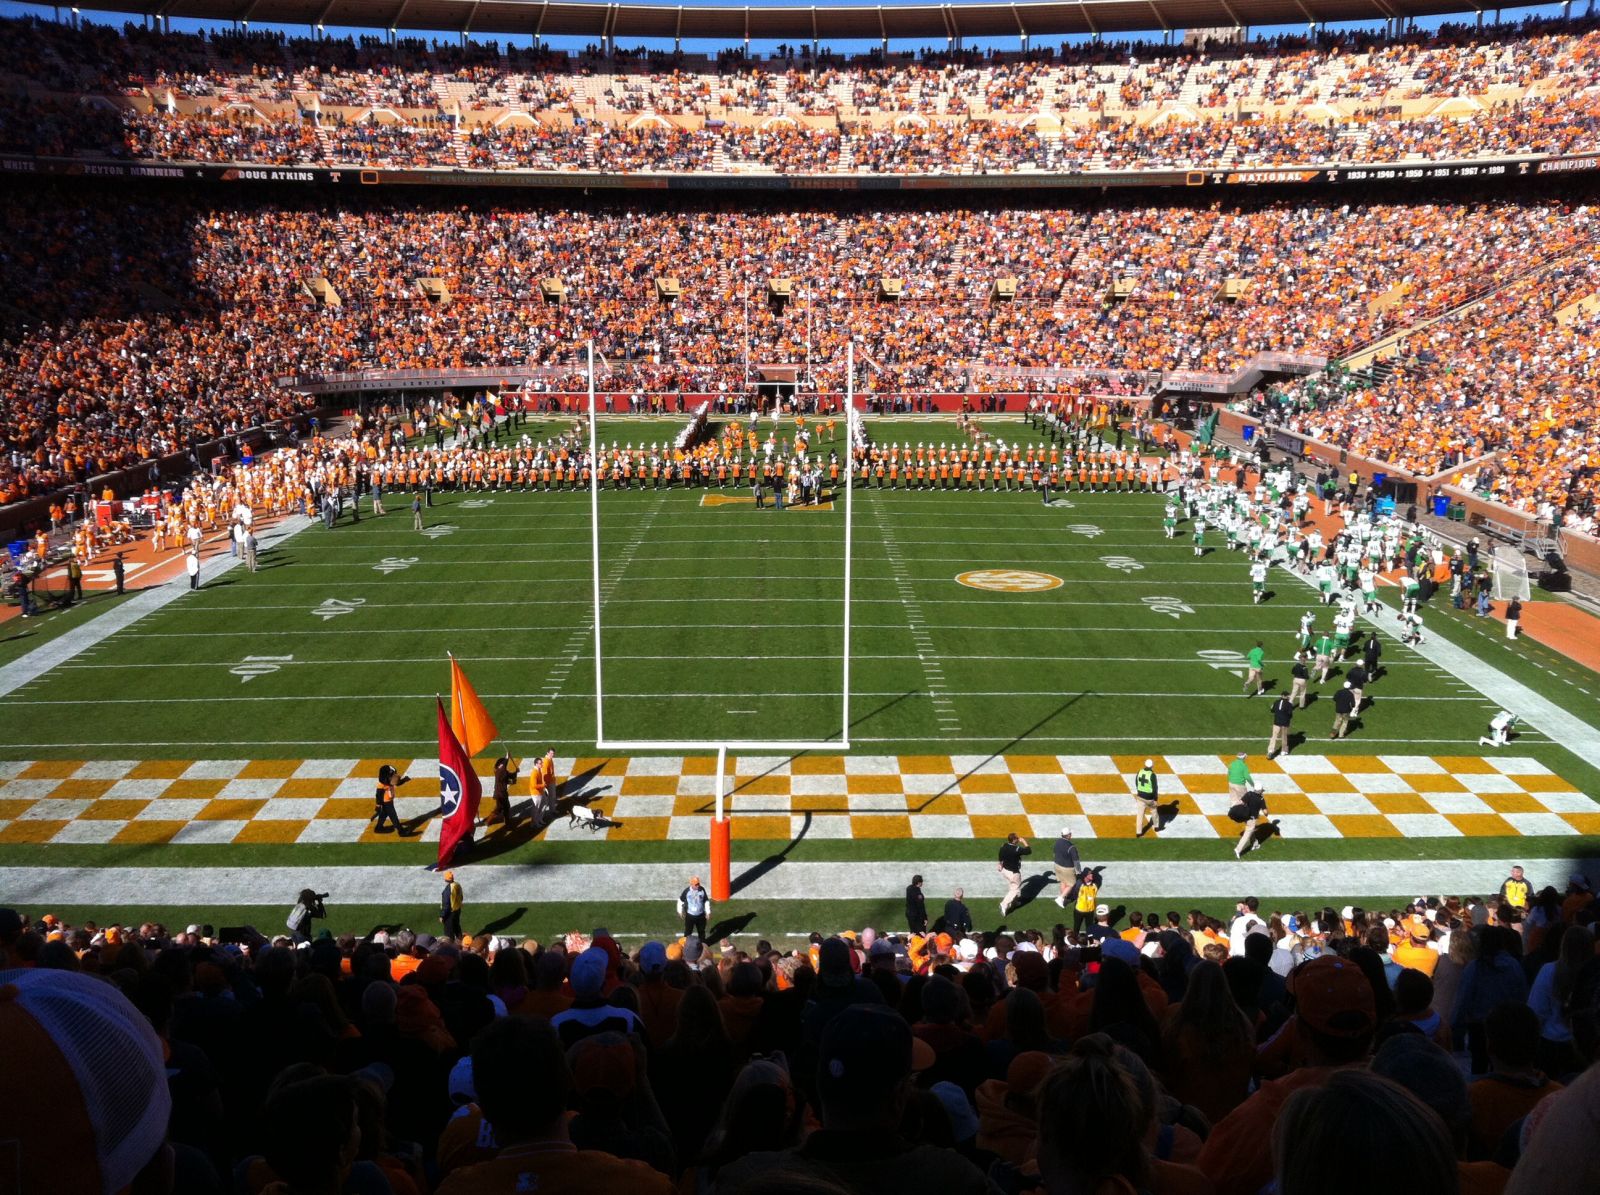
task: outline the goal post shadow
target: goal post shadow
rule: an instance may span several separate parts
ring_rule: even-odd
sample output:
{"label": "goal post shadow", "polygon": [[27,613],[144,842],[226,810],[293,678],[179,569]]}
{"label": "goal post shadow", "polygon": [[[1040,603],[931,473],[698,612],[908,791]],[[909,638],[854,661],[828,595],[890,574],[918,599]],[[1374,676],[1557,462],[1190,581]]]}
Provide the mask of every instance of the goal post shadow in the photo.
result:
{"label": "goal post shadow", "polygon": [[844,558],[841,675],[842,716],[839,738],[823,740],[766,740],[708,739],[652,740],[608,739],[605,734],[602,635],[599,502],[601,469],[598,451],[594,344],[587,344],[587,366],[591,542],[592,628],[594,647],[596,751],[619,753],[716,751],[715,811],[710,829],[710,853],[711,899],[724,902],[731,896],[731,823],[726,811],[726,754],[729,749],[748,753],[793,754],[808,752],[848,752],[850,748],[850,678],[852,569],[853,565],[854,433],[860,419],[854,403],[854,345],[847,342],[846,430],[844,484]]}

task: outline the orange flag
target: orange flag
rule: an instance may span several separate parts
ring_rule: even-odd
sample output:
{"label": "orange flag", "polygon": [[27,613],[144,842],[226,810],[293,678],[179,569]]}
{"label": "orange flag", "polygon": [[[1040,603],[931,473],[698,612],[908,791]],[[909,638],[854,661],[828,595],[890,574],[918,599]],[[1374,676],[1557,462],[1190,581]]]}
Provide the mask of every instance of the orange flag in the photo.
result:
{"label": "orange flag", "polygon": [[451,728],[469,756],[476,756],[498,736],[497,727],[455,658],[451,655]]}

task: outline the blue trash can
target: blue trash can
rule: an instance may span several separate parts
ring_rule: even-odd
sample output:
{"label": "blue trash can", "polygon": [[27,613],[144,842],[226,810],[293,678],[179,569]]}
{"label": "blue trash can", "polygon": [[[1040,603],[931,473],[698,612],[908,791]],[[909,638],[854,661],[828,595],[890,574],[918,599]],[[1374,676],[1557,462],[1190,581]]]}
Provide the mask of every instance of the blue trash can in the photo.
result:
{"label": "blue trash can", "polygon": [[1247,425],[1242,428],[1242,437],[1246,445],[1253,443],[1256,429],[1254,425]]}
{"label": "blue trash can", "polygon": [[1450,500],[1447,495],[1440,494],[1434,496],[1432,502],[1432,510],[1435,517],[1442,518],[1447,518],[1449,513]]}
{"label": "blue trash can", "polygon": [[1387,472],[1374,472],[1372,479],[1371,487],[1373,491],[1377,491],[1382,490],[1387,483],[1388,477]]}

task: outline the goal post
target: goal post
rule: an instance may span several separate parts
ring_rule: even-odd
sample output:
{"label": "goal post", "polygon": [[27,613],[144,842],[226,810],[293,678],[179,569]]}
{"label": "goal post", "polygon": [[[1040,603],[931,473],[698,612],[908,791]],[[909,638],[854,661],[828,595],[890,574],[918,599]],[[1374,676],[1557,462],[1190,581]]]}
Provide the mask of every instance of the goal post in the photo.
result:
{"label": "goal post", "polygon": [[[854,409],[853,344],[847,344],[846,435],[844,482],[844,554],[842,612],[841,690],[841,720],[839,737],[824,739],[737,739],[729,737],[682,739],[607,738],[604,717],[604,672],[600,529],[600,463],[598,445],[594,344],[587,344],[587,383],[590,478],[592,632],[594,648],[596,751],[624,753],[646,751],[715,752],[717,761],[714,814],[710,835],[711,899],[727,900],[731,892],[731,827],[726,808],[726,755],[729,750],[746,753],[795,754],[814,751],[847,752],[850,747],[850,683],[852,606],[854,454],[851,432]],[[831,498],[837,508],[840,495]]]}

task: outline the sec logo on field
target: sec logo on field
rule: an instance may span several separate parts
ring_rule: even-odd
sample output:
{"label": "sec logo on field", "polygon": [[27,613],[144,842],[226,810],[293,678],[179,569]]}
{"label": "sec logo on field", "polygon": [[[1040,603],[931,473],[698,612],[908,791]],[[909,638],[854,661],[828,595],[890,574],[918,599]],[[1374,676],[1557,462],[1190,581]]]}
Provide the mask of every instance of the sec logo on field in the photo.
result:
{"label": "sec logo on field", "polygon": [[1046,591],[1062,586],[1064,580],[1051,574],[1021,569],[988,569],[964,572],[956,577],[957,582],[966,587],[998,592],[1021,593]]}
{"label": "sec logo on field", "polygon": [[462,786],[455,770],[441,763],[440,768],[440,786],[442,814],[446,819],[455,813],[462,796]]}

